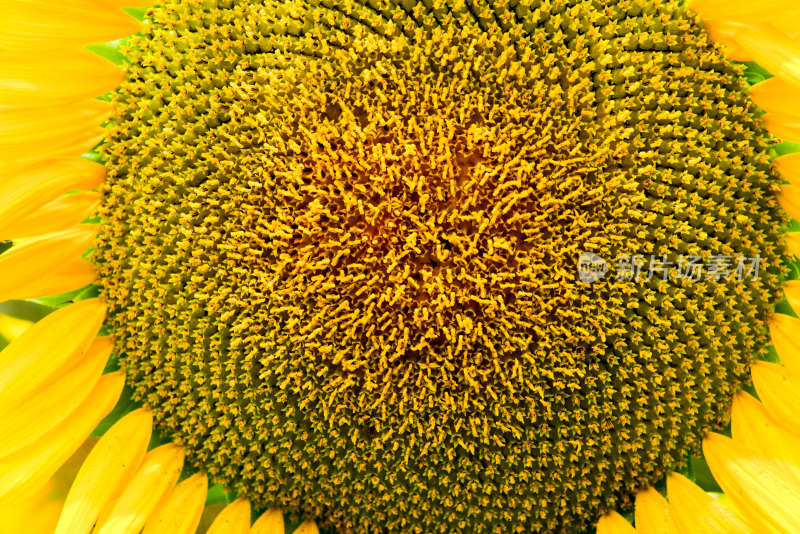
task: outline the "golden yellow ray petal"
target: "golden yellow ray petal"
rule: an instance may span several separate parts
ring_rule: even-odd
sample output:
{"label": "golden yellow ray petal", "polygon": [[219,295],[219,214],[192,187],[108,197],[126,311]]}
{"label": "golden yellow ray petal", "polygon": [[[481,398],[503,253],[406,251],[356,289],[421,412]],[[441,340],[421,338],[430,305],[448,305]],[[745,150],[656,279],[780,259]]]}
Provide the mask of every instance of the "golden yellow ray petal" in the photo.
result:
{"label": "golden yellow ray petal", "polygon": [[118,372],[103,376],[92,391],[89,397],[71,414],[53,429],[30,446],[0,459],[0,502],[16,502],[32,495],[43,486],[58,469],[81,445],[99,423],[113,408],[118,400],[124,385],[124,375]]}
{"label": "golden yellow ray petal", "polygon": [[[782,426],[771,416],[763,405],[750,395],[744,392],[738,392],[734,399],[732,411],[732,435],[736,443],[751,449],[757,453],[776,462],[779,467],[789,464],[800,467],[800,437]],[[796,482],[800,485],[800,478]]]}
{"label": "golden yellow ray petal", "polygon": [[225,507],[215,519],[209,528],[206,534],[248,534],[250,527],[251,511],[249,501],[245,498],[239,498],[232,503]]}
{"label": "golden yellow ray petal", "polygon": [[122,492],[119,498],[114,505],[108,517],[96,530],[99,534],[138,534],[165,494],[170,491],[179,478],[184,459],[184,450],[176,444],[166,444],[151,450],[146,456],[139,470]]}
{"label": "golden yellow ray petal", "polygon": [[800,319],[795,318],[784,314],[775,313],[770,322],[770,330],[772,343],[775,348],[782,363],[788,368],[796,373],[800,374],[800,335]]}
{"label": "golden yellow ray petal", "polygon": [[75,366],[65,372],[55,380],[45,385],[27,399],[22,404],[4,412],[4,416],[0,420],[0,459],[23,448],[36,440],[49,431],[71,414],[83,403],[99,380],[113,348],[113,344],[110,338],[98,338]]}
{"label": "golden yellow ray petal", "polygon": [[0,334],[7,342],[15,339],[30,327],[33,323],[30,321],[3,314],[0,314]]}
{"label": "golden yellow ray petal", "polygon": [[677,534],[677,529],[671,516],[669,505],[665,498],[657,491],[653,487],[648,487],[638,492],[635,503],[635,519],[636,531],[640,534]]}
{"label": "golden yellow ray petal", "polygon": [[[89,225],[81,225],[77,228],[27,240],[16,245],[0,256],[0,302],[12,299],[23,299],[41,295],[31,294],[32,286],[35,287],[37,278],[46,278],[57,273],[77,261],[90,246],[96,235],[96,227]],[[86,285],[84,280],[75,279],[71,289],[78,289]]]}
{"label": "golden yellow ray petal", "polygon": [[82,47],[88,44],[103,43],[124,37],[138,32],[141,26],[136,20],[118,8],[101,2],[69,2],[45,0],[27,0],[23,2],[8,2],[3,4],[3,23],[0,27],[0,48],[8,50],[49,50],[66,46],[75,46]]}
{"label": "golden yellow ray petal", "polygon": [[110,118],[112,103],[98,100],[90,100],[65,106],[59,105],[42,108],[22,108],[0,109],[0,150],[0,156],[6,161],[16,159],[23,161],[54,155],[79,156],[97,143],[92,141],[105,132],[99,127]]}
{"label": "golden yellow ray petal", "polygon": [[800,116],[800,87],[791,84],[780,78],[770,78],[751,87],[749,91],[752,100],[762,109],[767,112],[781,114],[796,118]]}
{"label": "golden yellow ray petal", "polygon": [[777,113],[767,113],[762,118],[762,123],[765,129],[771,134],[783,140],[795,143],[800,143],[800,118]]}
{"label": "golden yellow ray petal", "polygon": [[52,49],[48,55],[42,55],[35,51],[27,53],[0,51],[0,72],[4,73],[0,79],[0,101],[6,106],[32,107],[58,103],[74,102],[83,99],[92,99],[115,89],[124,78],[124,71],[114,64],[87,50],[69,50],[60,54]]}
{"label": "golden yellow ray petal", "polygon": [[751,367],[751,373],[754,384],[762,403],[774,418],[791,431],[800,432],[800,412],[797,408],[797,393],[800,389],[800,374],[793,373],[788,368],[781,365],[760,361],[756,361]]}
{"label": "golden yellow ray petal", "polygon": [[77,475],[67,496],[55,534],[89,534],[102,511],[113,502],[139,469],[145,456],[152,429],[152,412],[146,409],[140,409],[126,415],[111,427],[100,439],[88,455]]}
{"label": "golden yellow ray petal", "polygon": [[78,259],[39,278],[32,279],[17,287],[18,295],[25,295],[25,298],[34,298],[62,294],[82,288],[94,282],[97,278],[95,265],[86,260]]}
{"label": "golden yellow ray petal", "polygon": [[750,521],[758,532],[767,532],[771,531],[791,533],[800,532],[800,509],[797,505],[800,500],[800,487],[797,482],[800,478],[800,469],[789,464],[779,466],[770,460],[726,437],[711,433],[704,440],[703,447],[704,455],[716,481],[742,514]]}
{"label": "golden yellow ray petal", "polygon": [[788,232],[785,237],[785,241],[788,254],[797,258],[800,258],[800,232]]}
{"label": "golden yellow ray petal", "polygon": [[751,55],[754,60],[775,76],[795,86],[800,87],[800,51],[790,37],[783,33],[775,30],[773,26],[767,24],[739,25],[731,24],[737,44],[746,52]]}
{"label": "golden yellow ray petal", "polygon": [[5,146],[22,146],[42,140],[58,140],[65,135],[72,135],[77,131],[101,124],[107,121],[111,114],[113,106],[110,102],[95,99],[74,103],[68,106],[60,104],[41,107],[0,108],[0,141]]}
{"label": "golden yellow ray petal", "polygon": [[776,195],[779,203],[786,213],[796,220],[800,220],[800,189],[792,185],[783,185],[781,188],[781,192]]}
{"label": "golden yellow ray petal", "polygon": [[93,214],[99,203],[102,195],[98,192],[88,191],[86,192],[65,194],[35,211],[30,215],[13,222],[4,228],[0,228],[0,240],[11,240],[38,236],[65,230],[75,226],[85,220]]}
{"label": "golden yellow ray petal", "polygon": [[57,310],[33,325],[0,353],[0,413],[4,413],[43,385],[51,381],[53,377],[76,364],[93,342],[105,316],[105,305],[97,299],[89,299]]}
{"label": "golden yellow ray petal", "polygon": [[752,60],[751,54],[743,49],[736,40],[736,35],[740,29],[735,26],[731,26],[729,21],[708,19],[704,21],[704,29],[714,41],[724,46],[725,55],[731,59],[738,61],[748,61]]}
{"label": "golden yellow ray petal", "polygon": [[784,293],[788,302],[796,314],[800,314],[800,281],[796,280],[792,280],[784,283]]}
{"label": "golden yellow ray petal", "polygon": [[[307,520],[300,525],[294,532],[293,534],[319,534],[319,530],[315,522],[311,520]],[[629,532],[635,532],[635,530],[627,531],[616,531],[622,534],[626,534]],[[608,532],[614,532],[613,530]],[[598,533],[600,532],[598,529]]]}
{"label": "golden yellow ray petal", "polygon": [[676,473],[671,473],[667,478],[667,490],[670,506],[670,511],[676,526],[682,534],[740,534],[753,532],[745,522],[727,506],[709,495],[685,477]]}
{"label": "golden yellow ray petal", "polygon": [[77,190],[90,190],[99,187],[103,182],[106,172],[104,166],[78,158],[62,159],[58,158],[32,167],[21,173],[10,175],[1,175],[0,182],[0,232],[6,233],[6,228],[36,212],[40,208],[55,200],[68,191]]}
{"label": "golden yellow ray petal", "polygon": [[796,186],[800,184],[800,152],[781,156],[774,161],[775,168],[785,180]]}
{"label": "golden yellow ray petal", "polygon": [[146,524],[142,534],[193,534],[199,525],[205,504],[207,494],[208,484],[206,474],[198,473],[180,483],[166,496],[162,500]]}
{"label": "golden yellow ray petal", "polygon": [[272,508],[262,514],[252,526],[249,534],[284,534],[285,530],[284,519],[282,511],[276,508]]}
{"label": "golden yellow ray petal", "polygon": [[766,20],[778,13],[796,12],[798,7],[796,0],[691,0],[688,4],[688,8],[694,11],[702,17],[746,23],[752,23]]}

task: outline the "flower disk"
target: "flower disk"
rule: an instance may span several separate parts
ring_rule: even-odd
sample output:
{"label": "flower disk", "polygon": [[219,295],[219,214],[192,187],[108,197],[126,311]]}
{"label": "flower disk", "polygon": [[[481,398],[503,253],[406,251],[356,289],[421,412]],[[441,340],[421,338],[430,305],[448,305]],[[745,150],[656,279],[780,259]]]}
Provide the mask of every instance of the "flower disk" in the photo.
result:
{"label": "flower disk", "polygon": [[[729,64],[681,2],[549,0],[296,0],[282,1],[184,0],[151,10],[146,32],[128,43],[129,73],[119,93],[112,132],[104,148],[110,170],[101,214],[105,222],[95,256],[116,339],[137,398],[150,404],[164,433],[187,447],[190,460],[258,505],[311,516],[340,533],[576,532],[612,506],[629,504],[635,491],[681,463],[709,428],[718,428],[749,363],[768,343],[765,321],[781,286],[780,233],[785,222],[772,192],[781,181],[772,173],[755,106],[748,101],[739,68]],[[585,250],[606,259],[635,254],[678,262],[679,255],[762,257],[759,280],[613,279],[583,285],[577,277],[577,259]]]}

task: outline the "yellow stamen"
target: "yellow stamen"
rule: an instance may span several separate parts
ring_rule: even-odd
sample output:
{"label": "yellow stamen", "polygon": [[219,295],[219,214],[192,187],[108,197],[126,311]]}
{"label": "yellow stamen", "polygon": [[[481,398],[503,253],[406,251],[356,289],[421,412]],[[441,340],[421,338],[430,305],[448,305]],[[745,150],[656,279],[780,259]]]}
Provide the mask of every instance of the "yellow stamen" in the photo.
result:
{"label": "yellow stamen", "polygon": [[97,299],[90,299],[59,309],[36,323],[0,353],[0,412],[5,413],[32,392],[36,391],[44,384],[48,383],[53,377],[76,364],[91,344],[105,317],[105,305]]}
{"label": "yellow stamen", "polygon": [[0,455],[4,456],[17,451],[33,442],[49,431],[71,414],[83,403],[99,380],[113,348],[113,342],[108,338],[98,338],[76,366],[64,373],[54,381],[45,385],[19,406],[9,410],[0,421]]}
{"label": "yellow stamen", "polygon": [[0,458],[0,501],[16,502],[32,495],[43,486],[58,469],[81,445],[101,420],[111,411],[118,400],[124,385],[124,375],[118,372],[103,376],[85,401],[67,418],[33,444],[19,451]]}
{"label": "yellow stamen", "polygon": [[193,534],[200,522],[205,503],[208,484],[206,474],[198,473],[180,483],[166,496],[162,500],[146,524],[142,534]]}
{"label": "yellow stamen", "polygon": [[752,532],[745,522],[723,503],[713,498],[685,477],[676,473],[671,473],[667,479],[667,490],[672,516],[679,531],[684,534],[743,534]]}
{"label": "yellow stamen", "polygon": [[284,534],[285,530],[284,519],[281,509],[273,508],[262,514],[252,526],[251,529],[250,534]]}
{"label": "yellow stamen", "polygon": [[705,438],[703,446],[704,454],[715,479],[740,512],[749,519],[759,532],[800,532],[800,509],[796,505],[800,497],[800,487],[797,482],[800,478],[800,467],[788,464],[778,465],[748,448],[726,437],[713,433]]}
{"label": "yellow stamen", "polygon": [[152,413],[145,409],[140,409],[126,415],[106,432],[92,450],[84,462],[67,496],[55,534],[89,534],[102,511],[110,505],[132,478],[142,464],[151,435],[152,425]]}
{"label": "yellow stamen", "polygon": [[[37,286],[36,279],[56,275],[67,266],[76,262],[89,247],[96,235],[96,229],[89,225],[82,225],[77,228],[24,241],[9,250],[0,256],[0,302],[12,299],[21,299],[42,296],[30,292]],[[66,291],[77,289],[85,285],[84,279],[77,279],[70,283],[68,279]]]}
{"label": "yellow stamen", "polygon": [[245,498],[239,498],[224,509],[220,513],[215,519],[206,534],[249,534],[250,525],[251,511],[249,501]]}
{"label": "yellow stamen", "polygon": [[170,491],[179,478],[184,459],[184,453],[182,448],[174,444],[168,444],[155,448],[147,454],[141,467],[124,490],[105,521],[97,529],[98,534],[137,534],[143,528],[145,523],[166,493]]}
{"label": "yellow stamen", "polygon": [[638,492],[635,503],[635,519],[636,529],[639,534],[677,534],[678,531],[670,514],[670,508],[668,503],[662,495],[652,487],[648,487]]}

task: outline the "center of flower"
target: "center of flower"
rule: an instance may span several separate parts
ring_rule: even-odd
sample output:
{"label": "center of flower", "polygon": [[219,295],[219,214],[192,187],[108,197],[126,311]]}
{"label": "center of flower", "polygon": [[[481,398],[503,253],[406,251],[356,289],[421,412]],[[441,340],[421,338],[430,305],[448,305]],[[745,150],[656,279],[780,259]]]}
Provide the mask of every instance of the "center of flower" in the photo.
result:
{"label": "center of flower", "polygon": [[[114,130],[105,148],[110,169],[102,213],[105,223],[95,257],[118,346],[136,396],[151,405],[164,433],[187,447],[190,460],[256,503],[312,516],[341,533],[545,531],[578,528],[682,462],[708,428],[721,426],[732,394],[747,375],[747,364],[767,343],[765,319],[778,292],[781,217],[763,136],[736,67],[727,63],[679,2],[619,2],[599,11],[593,2],[456,2],[424,4],[359,2],[218,2],[170,2],[152,11],[147,33],[131,43],[129,75],[119,94]],[[584,251],[612,262],[623,254],[669,258],[740,254],[763,259],[757,284],[730,279],[690,281],[673,277],[581,283],[576,262]]]}

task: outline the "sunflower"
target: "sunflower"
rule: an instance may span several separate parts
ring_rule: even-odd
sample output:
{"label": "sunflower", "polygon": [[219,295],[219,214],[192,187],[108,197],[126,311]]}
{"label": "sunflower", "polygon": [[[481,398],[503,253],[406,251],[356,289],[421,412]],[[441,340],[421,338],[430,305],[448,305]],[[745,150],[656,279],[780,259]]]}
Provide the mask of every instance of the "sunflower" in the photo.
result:
{"label": "sunflower", "polygon": [[[0,508],[34,498],[91,434],[99,437],[76,475],[58,520],[57,534],[195,533],[207,504],[227,503],[208,529],[213,533],[380,533],[625,532],[635,529],[618,512],[633,509],[638,532],[794,532],[800,530],[800,422],[791,398],[800,383],[800,294],[794,261],[800,248],[790,217],[800,219],[800,159],[793,152],[800,139],[800,10],[793,1],[627,0],[599,3],[588,0],[170,0],[154,7],[125,0],[1,1],[4,21],[0,30],[0,154],[0,300],[34,299],[55,309],[15,338],[0,354]],[[707,465],[725,496],[717,499],[692,482],[689,466]]]}

